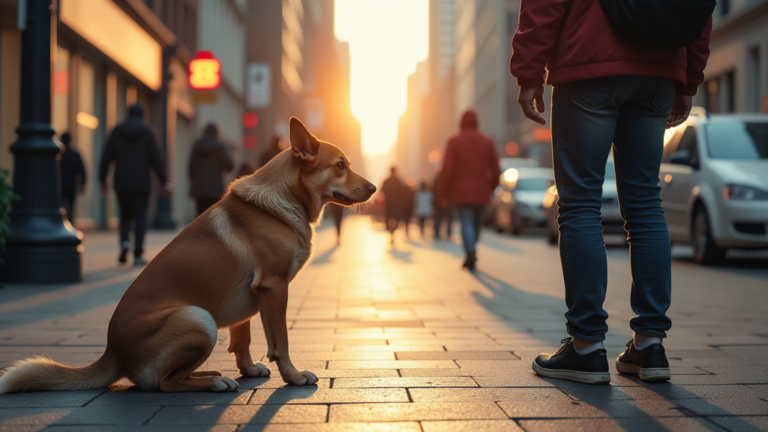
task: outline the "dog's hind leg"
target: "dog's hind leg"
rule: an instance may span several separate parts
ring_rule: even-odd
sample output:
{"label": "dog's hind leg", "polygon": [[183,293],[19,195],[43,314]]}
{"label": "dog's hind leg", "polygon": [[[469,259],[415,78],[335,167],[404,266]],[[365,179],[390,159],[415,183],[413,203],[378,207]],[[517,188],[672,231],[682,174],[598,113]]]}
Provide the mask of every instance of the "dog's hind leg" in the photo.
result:
{"label": "dog's hind leg", "polygon": [[161,331],[154,336],[152,342],[162,345],[161,353],[139,375],[135,381],[142,387],[149,387],[141,382],[150,380],[156,382],[156,387],[165,392],[206,391],[222,392],[235,391],[239,385],[230,378],[221,376],[217,371],[195,372],[209,357],[216,343],[217,329],[215,321],[209,312],[201,308],[193,306],[186,306],[179,309],[168,316]]}
{"label": "dog's hind leg", "polygon": [[236,364],[240,372],[243,376],[254,377],[260,377],[269,376],[271,372],[269,368],[264,364],[260,362],[254,363],[249,349],[251,340],[250,327],[250,319],[233,326],[229,327],[230,337],[230,343],[228,347],[228,351],[235,354],[236,358]]}

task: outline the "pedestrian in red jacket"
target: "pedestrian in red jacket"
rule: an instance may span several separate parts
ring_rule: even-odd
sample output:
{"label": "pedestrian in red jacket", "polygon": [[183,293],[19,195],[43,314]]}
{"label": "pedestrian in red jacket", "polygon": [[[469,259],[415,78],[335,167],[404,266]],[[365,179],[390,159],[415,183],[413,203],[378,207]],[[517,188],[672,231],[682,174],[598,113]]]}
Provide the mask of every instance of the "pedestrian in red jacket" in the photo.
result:
{"label": "pedestrian in red jacket", "polygon": [[599,0],[522,0],[518,26],[512,42],[511,72],[521,87],[518,100],[526,117],[544,126],[543,83],[553,85],[551,118],[554,173],[559,195],[558,201],[559,243],[566,293],[568,339],[556,354],[537,356],[532,368],[539,375],[588,383],[608,383],[610,376],[603,342],[607,329],[607,314],[603,308],[607,285],[607,264],[601,225],[601,193],[607,157],[613,151],[617,190],[630,246],[632,276],[631,304],[636,315],[629,321],[635,337],[617,361],[617,369],[624,373],[637,373],[643,380],[669,380],[669,366],[661,343],[672,324],[666,313],[671,301],[671,260],[669,234],[662,209],[658,175],[662,155],[664,129],[683,123],[691,110],[691,99],[703,78],[703,70],[707,60],[711,19],[695,42],[681,48],[656,48],[629,41],[618,34]]}
{"label": "pedestrian in red jacket", "polygon": [[461,227],[462,239],[466,255],[463,266],[471,270],[475,269],[477,257],[476,246],[479,239],[484,208],[490,203],[490,196],[499,183],[500,171],[498,159],[492,139],[478,131],[478,121],[476,113],[472,110],[467,110],[461,119],[460,132],[449,140],[445,154],[445,159],[439,180],[438,194],[443,207],[457,206]]}

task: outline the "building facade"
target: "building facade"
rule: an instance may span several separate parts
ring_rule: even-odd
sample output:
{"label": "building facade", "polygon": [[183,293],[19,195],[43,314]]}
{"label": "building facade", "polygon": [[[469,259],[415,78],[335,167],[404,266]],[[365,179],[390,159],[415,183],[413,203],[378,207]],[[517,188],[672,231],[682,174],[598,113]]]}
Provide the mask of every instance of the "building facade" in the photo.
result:
{"label": "building facade", "polygon": [[720,0],[714,14],[714,20],[710,44],[711,53],[705,72],[705,80],[694,99],[694,104],[705,107],[711,112],[720,113],[743,112],[768,112],[768,0]]}
{"label": "building facade", "polygon": [[[112,128],[126,117],[128,106],[138,102],[145,106],[145,119],[154,131],[166,159],[173,157],[174,137],[180,133],[175,120],[179,115],[191,122],[195,111],[177,84],[187,81],[186,63],[196,41],[196,2],[184,0],[145,1],[131,0],[58,0],[54,14],[56,40],[52,54],[52,124],[58,136],[67,131],[72,135],[72,146],[80,152],[86,167],[88,181],[84,192],[78,199],[75,224],[78,228],[105,228],[116,223],[117,208],[114,196],[102,197],[98,191],[98,169],[103,147]],[[0,167],[12,168],[14,162],[8,148],[16,139],[14,130],[19,121],[18,114],[19,100],[18,89],[21,48],[21,32],[16,21],[18,2],[5,0],[0,5],[0,134]],[[171,169],[172,183],[181,177]],[[157,207],[153,198],[151,212]]]}

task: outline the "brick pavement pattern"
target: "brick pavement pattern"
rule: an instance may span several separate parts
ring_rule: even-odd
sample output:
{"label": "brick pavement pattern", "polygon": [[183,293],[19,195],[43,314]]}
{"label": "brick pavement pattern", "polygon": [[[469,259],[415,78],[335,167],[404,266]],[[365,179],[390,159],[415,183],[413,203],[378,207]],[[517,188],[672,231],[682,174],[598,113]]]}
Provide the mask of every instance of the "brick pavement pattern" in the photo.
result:
{"label": "brick pavement pattern", "polygon": [[[240,382],[240,389],[232,394],[194,393],[166,394],[140,391],[124,380],[106,390],[0,395],[0,431],[276,431],[616,431],[768,431],[768,271],[763,260],[714,269],[695,266],[679,253],[673,267],[673,328],[666,343],[673,375],[671,383],[650,385],[612,371],[612,385],[596,387],[536,377],[529,365],[538,353],[554,351],[565,334],[559,253],[534,235],[515,239],[486,232],[479,250],[479,271],[474,275],[460,269],[461,248],[457,242],[401,239],[393,249],[384,230],[363,216],[346,219],[341,246],[336,247],[333,230],[319,229],[314,257],[292,284],[288,312],[292,358],[298,367],[313,370],[321,379],[315,387],[285,387],[275,370],[271,378],[242,378],[237,371],[233,356],[226,351],[228,333],[220,330],[219,343],[203,369],[217,369]],[[31,355],[45,355],[70,365],[86,365],[99,357],[105,347],[107,323],[119,298],[140,270],[115,266],[115,233],[91,233],[86,236],[85,282],[70,285],[44,286],[7,285],[0,290],[0,368]],[[629,339],[629,266],[626,246],[609,248],[609,294],[606,304],[611,330],[605,343],[612,358],[616,357]],[[254,359],[267,352],[260,320],[252,320]],[[172,234],[150,233],[147,255],[151,258],[171,239]]]}

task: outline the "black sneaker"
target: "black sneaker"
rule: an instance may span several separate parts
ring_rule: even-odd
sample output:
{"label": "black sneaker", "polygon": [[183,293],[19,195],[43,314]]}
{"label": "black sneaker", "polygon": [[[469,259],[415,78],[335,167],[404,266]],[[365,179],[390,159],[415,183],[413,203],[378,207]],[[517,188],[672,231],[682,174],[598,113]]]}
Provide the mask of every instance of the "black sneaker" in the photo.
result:
{"label": "black sneaker", "polygon": [[651,382],[658,382],[670,380],[670,373],[669,364],[665,354],[665,350],[662,344],[653,344],[642,350],[638,350],[631,339],[627,344],[627,349],[616,359],[616,367],[618,372],[626,374],[637,374],[642,381]]}
{"label": "black sneaker", "polygon": [[127,262],[127,255],[129,251],[129,249],[127,248],[122,248],[120,252],[120,254],[118,258],[119,263],[124,264]]}
{"label": "black sneaker", "polygon": [[610,380],[609,368],[605,349],[599,349],[584,355],[578,354],[573,345],[572,338],[566,338],[560,342],[564,344],[555,354],[541,354],[533,361],[532,368],[539,376],[568,380],[586,384],[608,384]]}

